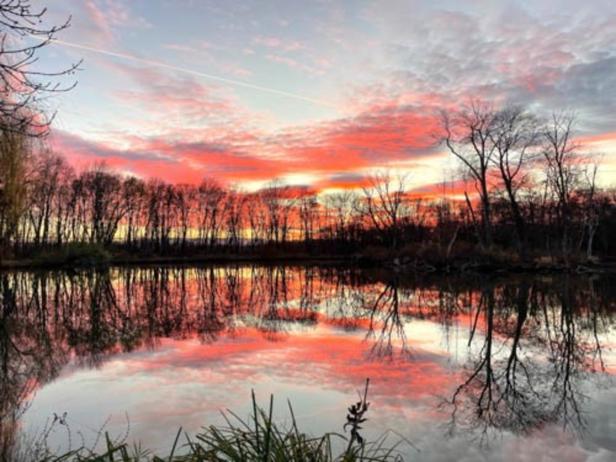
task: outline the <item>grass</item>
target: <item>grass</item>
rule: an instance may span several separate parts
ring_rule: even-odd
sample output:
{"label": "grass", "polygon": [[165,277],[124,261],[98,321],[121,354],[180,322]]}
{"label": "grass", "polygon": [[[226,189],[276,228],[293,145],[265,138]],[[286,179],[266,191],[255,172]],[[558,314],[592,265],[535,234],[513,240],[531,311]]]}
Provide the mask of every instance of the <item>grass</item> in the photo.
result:
{"label": "grass", "polygon": [[344,430],[350,429],[349,434],[329,433],[316,437],[310,436],[299,430],[291,404],[288,404],[291,422],[287,427],[278,426],[273,419],[273,396],[266,410],[258,406],[253,391],[252,398],[253,411],[248,421],[244,420],[229,410],[223,414],[226,422],[225,426],[208,426],[193,438],[178,429],[170,454],[164,458],[138,446],[130,446],[125,443],[114,443],[106,433],[103,451],[96,452],[92,449],[81,448],[62,455],[51,454],[43,445],[38,445],[38,454],[25,455],[23,459],[41,462],[255,462],[393,462],[404,460],[397,450],[398,444],[388,445],[386,434],[373,442],[366,442],[360,433],[369,404],[367,400],[368,384],[366,380],[366,388],[359,401],[348,408]]}

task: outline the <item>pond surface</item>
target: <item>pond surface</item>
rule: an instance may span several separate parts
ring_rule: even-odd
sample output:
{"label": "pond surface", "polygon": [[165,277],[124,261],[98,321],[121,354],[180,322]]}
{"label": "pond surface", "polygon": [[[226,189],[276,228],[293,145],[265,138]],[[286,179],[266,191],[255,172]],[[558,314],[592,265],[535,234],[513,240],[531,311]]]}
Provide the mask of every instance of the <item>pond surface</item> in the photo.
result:
{"label": "pond surface", "polygon": [[163,455],[169,449],[179,427],[193,434],[205,425],[223,423],[220,411],[229,408],[242,417],[249,416],[251,389],[264,406],[274,393],[276,419],[284,425],[289,419],[286,399],[290,400],[301,428],[309,433],[342,432],[346,411],[369,376],[371,405],[364,435],[370,439],[389,432],[391,442],[407,439],[399,448],[409,461],[485,460],[494,461],[616,461],[616,279],[560,276],[490,278],[485,276],[419,278],[395,273],[312,267],[223,266],[219,267],[145,267],[76,272],[0,273],[0,448],[7,461],[16,446],[46,432],[49,445],[63,449],[96,443],[102,428],[115,438],[137,441]]}

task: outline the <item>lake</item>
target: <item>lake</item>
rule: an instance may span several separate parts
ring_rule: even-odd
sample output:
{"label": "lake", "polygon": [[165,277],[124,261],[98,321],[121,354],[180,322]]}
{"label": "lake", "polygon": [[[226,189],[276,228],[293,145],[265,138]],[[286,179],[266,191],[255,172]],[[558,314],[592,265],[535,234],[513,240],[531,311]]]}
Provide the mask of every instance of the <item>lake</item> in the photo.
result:
{"label": "lake", "polygon": [[29,444],[44,433],[49,444],[62,450],[99,443],[102,431],[119,440],[137,441],[163,455],[171,446],[179,426],[192,435],[203,426],[224,423],[220,410],[229,409],[246,418],[251,411],[251,389],[263,406],[274,395],[276,420],[283,425],[290,422],[287,401],[291,402],[300,427],[308,433],[341,432],[347,409],[370,377],[368,420],[364,434],[370,440],[385,434],[392,443],[402,439],[399,449],[410,461],[535,461],[616,461],[616,278],[569,275],[510,276],[424,276],[334,267],[241,265],[186,267],[126,267],[98,270],[0,273],[0,418],[0,441],[5,459],[18,444]]}

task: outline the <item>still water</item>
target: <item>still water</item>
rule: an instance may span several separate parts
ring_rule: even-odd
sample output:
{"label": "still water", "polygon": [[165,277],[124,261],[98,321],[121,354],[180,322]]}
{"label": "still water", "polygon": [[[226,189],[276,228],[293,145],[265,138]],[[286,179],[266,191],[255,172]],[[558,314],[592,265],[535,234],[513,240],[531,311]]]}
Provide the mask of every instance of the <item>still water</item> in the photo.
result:
{"label": "still water", "polygon": [[365,437],[374,438],[387,433],[391,441],[406,440],[399,448],[409,461],[479,460],[510,461],[616,461],[616,279],[575,276],[506,277],[419,277],[383,272],[300,266],[222,266],[117,268],[103,271],[0,273],[0,448],[5,459],[16,448],[47,432],[49,444],[60,449],[96,444],[102,429],[119,440],[138,441],[162,455],[169,449],[179,426],[193,434],[205,425],[223,423],[220,411],[229,408],[244,418],[249,415],[251,389],[264,406],[274,393],[276,418],[283,425],[288,421],[287,398],[292,404],[300,427],[308,433],[341,432],[347,406],[354,401],[368,376],[371,381]]}

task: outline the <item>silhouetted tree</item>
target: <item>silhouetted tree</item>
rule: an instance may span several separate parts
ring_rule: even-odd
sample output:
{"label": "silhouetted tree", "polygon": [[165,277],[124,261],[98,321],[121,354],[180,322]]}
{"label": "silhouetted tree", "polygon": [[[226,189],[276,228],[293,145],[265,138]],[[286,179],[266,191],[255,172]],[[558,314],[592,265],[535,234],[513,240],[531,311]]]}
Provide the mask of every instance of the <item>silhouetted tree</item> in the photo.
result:
{"label": "silhouetted tree", "polygon": [[490,180],[496,148],[494,143],[496,112],[489,104],[474,100],[471,104],[452,114],[445,112],[441,115],[444,133],[444,142],[449,150],[463,165],[466,173],[474,183],[477,192],[480,200],[481,212],[481,243],[488,248],[492,243],[491,203]]}

